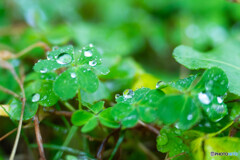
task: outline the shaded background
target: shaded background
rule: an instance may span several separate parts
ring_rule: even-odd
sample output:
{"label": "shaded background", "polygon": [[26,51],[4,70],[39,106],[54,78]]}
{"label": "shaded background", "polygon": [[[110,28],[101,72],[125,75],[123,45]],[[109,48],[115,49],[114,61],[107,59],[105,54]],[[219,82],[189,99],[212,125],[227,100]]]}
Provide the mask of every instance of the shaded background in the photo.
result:
{"label": "shaded background", "polygon": [[[47,43],[50,46],[59,46],[67,44],[71,44],[79,48],[92,43],[100,49],[103,54],[104,60],[112,72],[102,79],[106,80],[103,88],[109,91],[101,98],[114,97],[114,94],[122,92],[125,88],[136,88],[141,86],[152,87],[159,79],[166,80],[173,80],[191,73],[176,63],[172,56],[172,52],[175,47],[182,44],[191,46],[201,51],[209,51],[225,42],[229,39],[235,39],[240,40],[240,5],[222,0],[121,0],[30,0],[0,0],[0,50],[6,50],[17,53],[30,45],[40,41]],[[49,118],[43,122],[42,129],[44,141],[55,144],[62,144],[63,139],[62,137],[68,130],[61,125],[58,118]],[[46,57],[42,49],[36,48],[21,59],[21,62],[25,65],[26,73],[32,72],[32,66],[38,59]],[[10,74],[6,71],[0,68],[0,84],[12,90],[16,90],[17,86]],[[19,152],[31,156],[32,153],[25,147],[28,142],[33,143],[35,139],[34,134],[32,130],[26,130],[25,138],[19,147]],[[130,159],[145,159],[146,157],[140,149],[133,149],[136,141],[130,142],[125,147],[130,152],[125,155]],[[134,133],[137,138],[141,137],[146,146],[155,150],[155,138],[146,133],[139,135],[137,131],[127,135],[134,140]],[[15,135],[13,135],[9,138],[1,142],[0,152],[4,156],[9,155]],[[14,127],[9,119],[0,117],[0,133],[2,135]],[[8,102],[9,97],[0,92],[0,104]],[[96,150],[100,143],[96,142],[92,142],[92,149]],[[20,63],[20,59],[10,62],[17,67]],[[83,147],[81,141],[71,145]],[[48,157],[51,157],[55,152],[47,151]],[[77,139],[81,139],[79,135]],[[120,158],[124,159],[124,155]]]}

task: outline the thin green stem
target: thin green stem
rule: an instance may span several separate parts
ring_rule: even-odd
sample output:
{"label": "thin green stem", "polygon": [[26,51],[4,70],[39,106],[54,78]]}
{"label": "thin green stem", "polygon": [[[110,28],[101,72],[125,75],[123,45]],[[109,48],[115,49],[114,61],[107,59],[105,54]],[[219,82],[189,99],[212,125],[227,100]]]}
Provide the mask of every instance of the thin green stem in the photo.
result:
{"label": "thin green stem", "polygon": [[74,112],[75,110],[75,109],[71,104],[66,101],[61,101],[64,105],[65,107],[69,109],[69,110]]}
{"label": "thin green stem", "polygon": [[[68,146],[73,137],[77,131],[78,127],[74,126],[73,125],[70,129],[70,130],[62,146],[64,147]],[[63,151],[58,151],[55,156],[54,159],[55,160],[56,160],[60,159],[61,155],[62,157]]]}
{"label": "thin green stem", "polygon": [[112,160],[114,157],[116,153],[124,138],[124,134],[121,134],[121,135],[118,140],[115,146],[113,151],[112,152],[111,156],[110,156],[109,160]]}
{"label": "thin green stem", "polygon": [[231,121],[230,123],[225,126],[225,127],[218,131],[214,133],[209,134],[206,136],[210,137],[213,137],[223,132],[233,125],[234,123],[234,121]]}
{"label": "thin green stem", "polygon": [[79,106],[79,110],[82,110],[81,97],[81,90],[79,88],[78,93],[78,98]]}

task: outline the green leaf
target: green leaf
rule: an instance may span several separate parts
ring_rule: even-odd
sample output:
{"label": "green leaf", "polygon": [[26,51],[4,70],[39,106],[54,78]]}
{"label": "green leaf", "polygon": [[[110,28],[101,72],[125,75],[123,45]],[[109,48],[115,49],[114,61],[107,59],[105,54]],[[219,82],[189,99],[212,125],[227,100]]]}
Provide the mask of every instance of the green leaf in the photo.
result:
{"label": "green leaf", "polygon": [[194,76],[191,76],[187,78],[178,80],[179,81],[174,82],[170,82],[169,85],[170,86],[182,92],[186,91],[191,85],[193,82],[197,77],[197,75],[192,75]]}
{"label": "green leaf", "polygon": [[119,103],[117,104],[113,107],[111,112],[113,117],[114,117],[115,120],[120,121],[129,115],[134,109],[135,108],[131,105],[123,103]]}
{"label": "green leaf", "polygon": [[104,65],[97,65],[93,68],[95,69],[97,75],[107,75],[110,71],[108,67]]}
{"label": "green leaf", "polygon": [[104,83],[100,81],[99,80],[99,85],[98,89],[95,92],[91,93],[86,92],[82,90],[81,91],[82,103],[87,106],[89,105],[93,105],[95,101],[96,102],[104,99],[109,99],[111,98],[111,94],[105,83]]}
{"label": "green leaf", "polygon": [[79,110],[75,112],[74,112],[71,118],[71,122],[75,125],[77,126],[81,126],[85,124],[91,119],[94,117],[94,114],[91,113],[83,110]]}
{"label": "green leaf", "polygon": [[84,134],[85,133],[92,131],[98,124],[98,121],[96,117],[94,117],[88,121],[82,128],[81,130]]}
{"label": "green leaf", "polygon": [[228,88],[228,79],[226,75],[222,70],[218,68],[214,67],[213,68],[206,70],[203,75],[201,79],[198,83],[194,88],[194,90],[199,92],[204,91],[210,92],[211,93],[214,95],[218,96],[222,96],[227,92]]}
{"label": "green leaf", "polygon": [[[206,139],[204,145],[205,143],[204,149],[205,147],[205,159],[209,159],[218,160],[218,159],[225,160],[236,160],[240,159],[240,154],[239,150],[240,146],[240,140],[239,138],[229,137],[213,137],[215,138]],[[237,156],[211,156],[211,152],[216,152],[221,153],[219,152],[230,153],[237,153]]]}
{"label": "green leaf", "polygon": [[64,66],[65,65],[62,65],[53,60],[39,60],[34,66],[34,71],[42,73],[46,73],[60,68]]}
{"label": "green leaf", "polygon": [[52,106],[57,103],[58,99],[59,99],[57,95],[53,92],[53,81],[47,80],[49,81],[42,81],[41,86],[39,90],[38,94],[40,94],[40,97],[39,104],[46,107]]}
{"label": "green leaf", "polygon": [[77,68],[77,77],[80,84],[80,88],[86,91],[87,92],[88,92],[92,93],[96,91],[99,85],[99,81],[97,77],[93,71],[88,68],[84,67],[81,67]]}
{"label": "green leaf", "polygon": [[143,106],[139,106],[138,108],[138,112],[141,119],[143,121],[147,123],[151,123],[152,122],[156,119],[157,115],[156,113],[156,109],[154,108]]}
{"label": "green leaf", "polygon": [[121,120],[122,125],[127,128],[130,128],[135,126],[138,122],[138,118],[139,118],[137,110],[136,109],[134,110]]}
{"label": "green leaf", "polygon": [[91,44],[88,45],[90,46],[86,46],[82,48],[79,52],[80,52],[80,57],[78,59],[78,64],[86,64],[92,67],[95,67],[96,65],[100,65],[102,62],[101,56],[98,50]]}
{"label": "green leaf", "polygon": [[98,116],[99,119],[102,125],[103,125],[110,128],[118,128],[120,127],[119,123],[116,122],[111,114],[112,108],[111,106],[110,108],[108,108],[102,111]]}
{"label": "green leaf", "polygon": [[99,101],[101,102],[98,102],[90,107],[88,108],[96,114],[100,112],[104,107],[104,103],[106,102],[103,101]]}
{"label": "green leaf", "polygon": [[59,68],[67,66],[73,63],[74,62],[73,55],[74,51],[72,46],[63,46],[65,47],[60,47],[51,51],[47,53],[48,55],[46,60],[39,60],[34,66],[34,70],[37,72],[45,73],[50,71],[55,70]]}
{"label": "green leaf", "polygon": [[[229,82],[229,91],[236,94],[240,95],[240,83],[238,83],[238,82],[240,78],[240,69],[239,60],[240,62],[239,43],[237,42],[231,41],[225,43],[218,48],[212,51],[206,53],[197,51],[190,47],[184,46],[180,46],[175,49],[173,53],[174,58],[180,63],[187,67],[187,68],[192,69],[208,68],[215,67],[221,68],[226,74],[228,78]],[[231,55],[228,54],[231,53]]]}
{"label": "green leaf", "polygon": [[[19,120],[20,118],[22,107],[22,102],[17,99],[13,99],[10,103],[9,113],[14,120]],[[27,120],[33,118],[36,113],[38,109],[38,105],[37,103],[33,103],[29,100],[27,100],[25,106],[24,114],[23,119],[23,120]]]}
{"label": "green leaf", "polygon": [[79,83],[77,75],[77,69],[75,68],[69,68],[69,69],[65,71],[59,75],[54,83],[53,88],[56,94],[63,100],[65,100],[73,98],[76,94],[79,87]]}

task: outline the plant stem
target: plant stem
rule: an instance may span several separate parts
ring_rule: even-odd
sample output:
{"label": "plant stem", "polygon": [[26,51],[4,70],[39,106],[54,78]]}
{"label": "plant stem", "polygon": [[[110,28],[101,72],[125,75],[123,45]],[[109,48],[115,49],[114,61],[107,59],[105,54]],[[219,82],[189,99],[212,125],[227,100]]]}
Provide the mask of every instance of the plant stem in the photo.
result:
{"label": "plant stem", "polygon": [[64,105],[65,107],[69,109],[69,110],[74,112],[75,110],[75,109],[71,104],[66,101],[61,101]]}
{"label": "plant stem", "polygon": [[114,146],[114,150],[113,150],[111,155],[109,159],[110,160],[112,160],[114,157],[119,147],[124,139],[124,134],[121,134],[121,135],[118,140],[115,147]]}
{"label": "plant stem", "polygon": [[1,91],[10,95],[14,96],[16,98],[20,99],[20,96],[14,92],[0,85],[0,91]]}
{"label": "plant stem", "polygon": [[39,120],[37,114],[34,116],[34,122],[35,130],[36,138],[38,146],[39,153],[40,157],[40,160],[46,160],[43,146],[42,138],[39,125]]}
{"label": "plant stem", "polygon": [[152,132],[158,135],[159,135],[159,131],[155,128],[152,126],[145,123],[141,121],[139,121],[139,124],[142,126],[146,128]]}
{"label": "plant stem", "polygon": [[82,110],[81,97],[81,90],[79,88],[78,93],[78,98],[79,106],[79,110]]}
{"label": "plant stem", "polygon": [[[73,125],[70,129],[70,130],[62,146],[64,147],[68,146],[68,145],[77,131],[78,127],[74,126]],[[60,159],[61,155],[62,157],[63,151],[58,151],[55,156],[54,159],[55,160],[56,160]]]}

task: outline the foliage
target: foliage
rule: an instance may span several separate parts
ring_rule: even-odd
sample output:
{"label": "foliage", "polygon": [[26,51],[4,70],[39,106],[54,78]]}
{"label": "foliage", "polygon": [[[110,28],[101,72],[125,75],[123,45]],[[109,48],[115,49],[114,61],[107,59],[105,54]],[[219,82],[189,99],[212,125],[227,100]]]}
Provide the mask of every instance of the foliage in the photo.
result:
{"label": "foliage", "polygon": [[[143,1],[126,0],[108,1],[69,1],[65,0],[61,3],[55,0],[47,2],[43,1],[29,2],[23,0],[0,1],[0,25],[5,26],[5,30],[0,28],[0,101],[1,105],[0,112],[4,132],[11,129],[8,124],[12,123],[15,125],[23,119],[23,129],[35,127],[37,146],[33,140],[35,135],[26,129],[20,132],[26,143],[19,151],[26,153],[26,157],[34,159],[38,157],[35,152],[28,154],[23,148],[32,149],[36,147],[44,149],[47,159],[64,159],[68,160],[81,159],[170,159],[178,160],[193,159],[240,159],[240,134],[239,130],[240,120],[239,100],[240,96],[240,52],[239,43],[240,31],[237,23],[240,17],[240,6],[229,2],[214,0],[210,2],[198,0],[162,1],[155,0]],[[234,156],[211,156],[211,152],[219,152],[238,153]],[[7,156],[8,148],[1,147],[0,152],[3,156]],[[39,142],[39,133],[43,138],[43,142]],[[7,142],[13,144],[11,136]],[[9,14],[16,8],[15,14]],[[38,122],[42,128],[40,134]],[[25,106],[23,115],[20,113]],[[179,64],[175,63],[174,58]]]}

